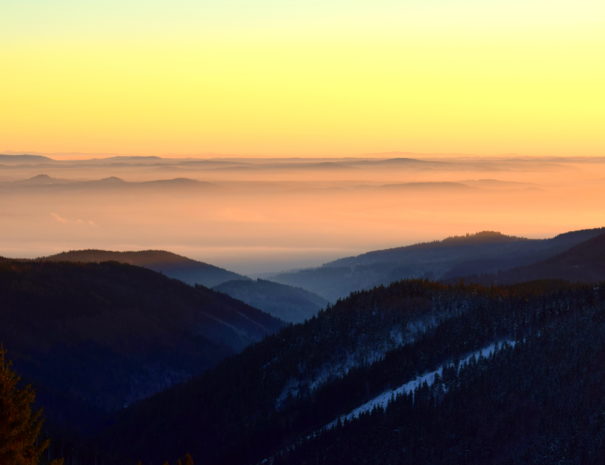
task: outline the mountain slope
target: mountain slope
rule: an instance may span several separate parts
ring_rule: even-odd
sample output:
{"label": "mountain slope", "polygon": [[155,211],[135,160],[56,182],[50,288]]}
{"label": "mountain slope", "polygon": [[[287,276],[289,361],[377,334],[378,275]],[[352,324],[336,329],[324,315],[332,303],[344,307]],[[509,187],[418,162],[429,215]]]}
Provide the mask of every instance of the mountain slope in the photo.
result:
{"label": "mountain slope", "polygon": [[[508,353],[526,344],[541,345],[542,338],[572,337],[581,337],[580,326],[596,318],[605,322],[605,289],[554,282],[534,283],[512,287],[484,288],[474,285],[448,285],[419,281],[403,281],[392,285],[354,294],[301,325],[291,326],[253,346],[199,377],[135,405],[125,411],[105,437],[105,444],[117,452],[144,459],[152,465],[188,452],[207,465],[256,463],[264,458],[289,463],[298,460],[297,447],[316,437],[322,440],[309,449],[308,463],[330,456],[336,457],[335,463],[356,463],[354,459],[340,460],[338,448],[348,451],[345,443],[339,442],[335,452],[330,449],[330,432],[325,429],[328,424],[338,428],[340,418],[375,399],[410,383],[423,389],[422,379],[428,380],[431,372],[453,380],[452,366],[462,359],[471,364],[473,353],[489,357]],[[546,361],[555,372],[557,360],[554,355],[543,355],[526,362],[522,369],[535,370],[533,381],[538,382],[539,364]],[[397,443],[381,444],[378,439],[367,447],[375,463]],[[467,400],[454,396],[452,402],[463,416]],[[558,348],[575,354],[571,344]],[[600,328],[605,351],[605,327],[604,323]],[[405,431],[412,435],[414,425],[410,423]],[[433,444],[429,446],[440,452],[442,446]],[[497,368],[490,368],[490,373],[496,377]],[[550,342],[542,349],[550,350]],[[428,460],[415,463],[432,463]]]}
{"label": "mountain slope", "polygon": [[270,278],[281,283],[298,286],[311,291],[331,301],[344,297],[352,292],[390,283],[401,279],[420,278],[444,280],[472,275],[494,273],[498,271],[529,264],[560,253],[584,241],[603,233],[605,229],[597,229],[569,232],[550,239],[535,240],[503,235],[499,233],[486,231],[472,235],[452,237],[439,241],[370,252],[354,257],[349,257],[330,262],[320,267],[275,275]]}
{"label": "mountain slope", "polygon": [[231,280],[244,280],[249,278],[212,265],[187,258],[170,252],[159,250],[134,251],[120,252],[89,249],[90,250],[78,250],[66,252],[42,258],[42,260],[58,262],[63,261],[71,262],[96,263],[111,261],[144,267],[164,274],[192,285],[200,284],[206,287],[213,287]]}
{"label": "mountain slope", "polygon": [[458,364],[452,363],[443,368],[439,374],[391,401],[387,406],[368,411],[351,421],[343,421],[278,452],[269,462],[275,465],[333,465],[358,464],[413,465],[417,464],[450,465],[495,465],[499,464],[542,465],[555,463],[573,465],[599,465],[605,458],[605,423],[603,419],[605,404],[602,387],[605,382],[605,371],[602,361],[605,354],[605,325],[603,296],[600,292],[598,307],[588,301],[572,310],[559,305],[564,314],[550,320],[538,333],[529,334],[513,345],[506,345]]}
{"label": "mountain slope", "polygon": [[601,234],[551,258],[525,266],[503,271],[492,275],[480,277],[474,280],[488,284],[506,284],[541,279],[558,279],[571,281],[594,282],[605,280],[605,234]]}
{"label": "mountain slope", "polygon": [[239,280],[229,281],[214,287],[214,289],[262,310],[284,321],[295,323],[300,323],[315,315],[328,304],[326,300],[306,290],[265,280]]}
{"label": "mountain slope", "polygon": [[147,269],[116,263],[86,264],[0,260],[0,340],[15,361],[15,366],[27,381],[34,384],[51,423],[80,430],[94,423],[102,413],[109,412],[182,381],[211,367],[219,361],[280,328],[282,323],[266,314],[229,297],[202,287],[194,288]]}

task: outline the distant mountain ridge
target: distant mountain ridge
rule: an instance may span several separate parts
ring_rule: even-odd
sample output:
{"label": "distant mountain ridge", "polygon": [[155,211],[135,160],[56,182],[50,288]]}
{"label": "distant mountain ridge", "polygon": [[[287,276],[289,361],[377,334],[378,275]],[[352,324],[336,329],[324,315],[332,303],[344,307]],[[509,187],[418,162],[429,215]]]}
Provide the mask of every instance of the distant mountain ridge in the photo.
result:
{"label": "distant mountain ridge", "polygon": [[515,268],[490,275],[468,279],[486,284],[510,284],[542,279],[557,279],[575,282],[594,282],[605,281],[605,233],[604,233],[579,244],[564,252],[544,260],[525,266]]}
{"label": "distant mountain ridge", "polygon": [[516,236],[509,236],[496,231],[482,231],[474,234],[467,234],[463,236],[451,236],[441,240],[426,242],[422,242],[406,246],[367,252],[361,255],[334,260],[323,265],[327,267],[389,261],[395,258],[405,258],[410,250],[436,250],[443,249],[454,246],[469,246],[484,244],[488,244],[492,245],[497,244],[517,242],[530,241],[530,239]]}
{"label": "distant mountain ridge", "polygon": [[56,178],[43,173],[28,178],[14,181],[0,182],[0,188],[9,189],[13,189],[17,188],[30,190],[41,189],[57,191],[70,190],[87,190],[106,187],[119,188],[134,190],[148,189],[156,187],[167,188],[190,188],[203,189],[215,186],[212,183],[189,178],[180,177],[165,179],[155,179],[143,181],[128,181],[116,176],[110,176],[98,179],[86,180]]}
{"label": "distant mountain ridge", "polygon": [[63,184],[71,182],[65,179],[61,179],[52,177],[46,174],[40,174],[35,176],[25,179],[17,181],[13,181],[12,184],[32,186],[39,185],[44,185]]}
{"label": "distant mountain ridge", "polygon": [[69,251],[46,257],[42,257],[40,260],[91,263],[98,263],[111,261],[144,267],[164,274],[170,277],[181,280],[191,285],[200,284],[207,287],[214,287],[228,281],[250,279],[245,276],[226,270],[222,268],[162,250],[128,251],[122,252],[93,249]]}
{"label": "distant mountain ridge", "polygon": [[51,162],[56,161],[51,158],[44,156],[39,155],[23,154],[14,154],[16,155],[8,154],[0,154],[0,162],[18,162],[22,163],[23,162],[30,163],[47,162]]}
{"label": "distant mountain ridge", "polygon": [[485,231],[475,234],[447,238],[443,240],[369,252],[358,256],[347,257],[324,264],[320,267],[281,273],[270,276],[272,280],[309,290],[331,301],[344,297],[352,292],[388,284],[402,279],[421,278],[440,280],[448,280],[482,274],[490,274],[546,259],[605,232],[605,227],[564,233],[549,239],[530,239],[506,235],[492,231]]}
{"label": "distant mountain ridge", "polygon": [[252,306],[260,309],[284,321],[295,323],[300,323],[316,315],[319,311],[327,306],[328,302],[321,297],[306,290],[266,280],[260,279],[256,280],[235,280],[226,282],[214,287],[213,289],[231,296]]}

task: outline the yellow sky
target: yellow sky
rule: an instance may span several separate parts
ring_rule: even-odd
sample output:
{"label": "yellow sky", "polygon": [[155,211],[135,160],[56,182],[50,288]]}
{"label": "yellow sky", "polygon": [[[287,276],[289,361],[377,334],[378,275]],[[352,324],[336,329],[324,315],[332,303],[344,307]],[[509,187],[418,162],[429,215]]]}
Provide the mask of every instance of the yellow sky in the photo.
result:
{"label": "yellow sky", "polygon": [[176,1],[110,1],[101,8],[93,2],[58,1],[8,2],[0,4],[0,151],[103,153],[170,155],[210,154],[335,156],[390,151],[449,153],[604,156],[603,122],[605,118],[605,6],[594,0],[567,1],[477,2],[472,0],[347,2],[336,0],[316,3],[229,0],[223,3]]}

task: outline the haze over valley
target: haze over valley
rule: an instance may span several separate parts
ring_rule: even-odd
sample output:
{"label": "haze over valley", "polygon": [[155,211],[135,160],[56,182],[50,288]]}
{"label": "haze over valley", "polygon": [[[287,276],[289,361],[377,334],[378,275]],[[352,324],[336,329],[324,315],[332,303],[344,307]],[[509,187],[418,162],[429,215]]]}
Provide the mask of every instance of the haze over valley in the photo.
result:
{"label": "haze over valley", "polygon": [[601,226],[605,158],[427,156],[410,154],[386,154],[369,157],[334,159],[284,159],[117,157],[86,159],[56,159],[40,156],[5,155],[1,157],[0,210],[3,220],[2,255],[29,258],[75,249],[92,248],[114,250],[165,249],[253,276],[318,265],[345,256],[486,230],[533,238],[547,238],[563,231]]}

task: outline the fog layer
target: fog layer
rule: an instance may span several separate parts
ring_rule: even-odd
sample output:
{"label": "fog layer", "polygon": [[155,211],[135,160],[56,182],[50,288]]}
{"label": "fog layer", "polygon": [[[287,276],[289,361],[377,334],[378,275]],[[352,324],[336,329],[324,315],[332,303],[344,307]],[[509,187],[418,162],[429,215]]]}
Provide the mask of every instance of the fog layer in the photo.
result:
{"label": "fog layer", "polygon": [[569,230],[603,226],[605,222],[605,158],[546,158],[410,157],[393,154],[380,157],[337,159],[166,159],[151,157],[123,157],[75,160],[54,160],[47,157],[0,155],[0,256],[33,257],[79,248],[97,248],[119,250],[166,249],[250,275],[314,265],[347,255],[484,230],[494,230],[527,237],[545,237]]}

